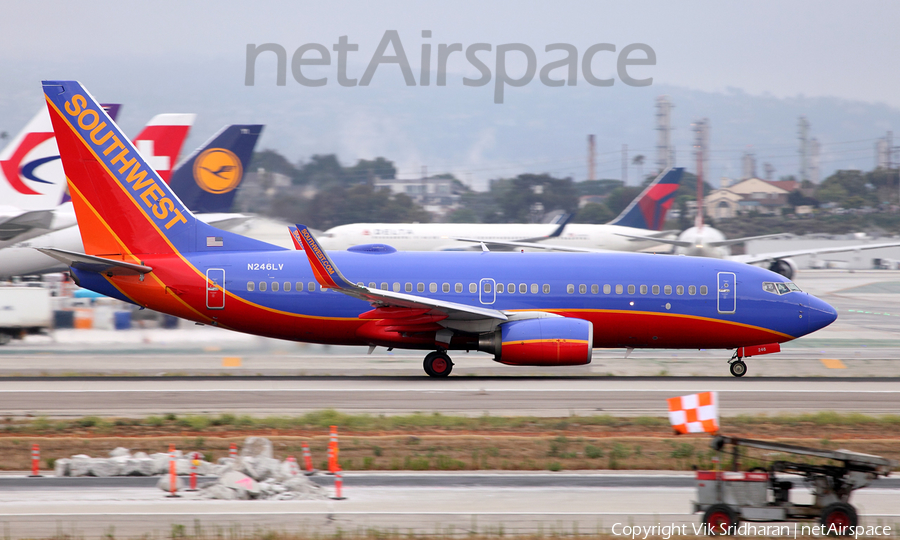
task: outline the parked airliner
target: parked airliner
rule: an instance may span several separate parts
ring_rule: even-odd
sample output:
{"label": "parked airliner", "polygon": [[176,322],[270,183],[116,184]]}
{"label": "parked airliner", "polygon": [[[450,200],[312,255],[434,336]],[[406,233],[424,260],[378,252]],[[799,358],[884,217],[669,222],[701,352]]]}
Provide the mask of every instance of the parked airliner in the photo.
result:
{"label": "parked airliner", "polygon": [[[319,240],[325,249],[346,249],[352,246],[376,242],[388,243],[397,249],[407,251],[463,251],[477,249],[471,242],[484,243],[488,246],[531,247],[527,245],[517,246],[517,243],[538,243],[552,240],[566,246],[619,251],[637,251],[658,245],[654,238],[671,236],[674,231],[662,231],[666,215],[672,205],[682,177],[683,168],[673,168],[664,171],[609,224],[565,224],[564,230],[553,224],[419,223],[356,223],[337,226],[325,231]],[[641,238],[629,238],[628,234]]]}
{"label": "parked airliner", "polygon": [[[197,322],[252,334],[305,342],[430,350],[422,365],[429,376],[448,376],[453,365],[447,350],[479,350],[493,355],[496,361],[511,365],[567,366],[589,364],[593,347],[734,348],[730,369],[737,377],[747,372],[742,357],[772,352],[781,344],[822,328],[836,320],[835,309],[769,270],[723,260],[628,253],[599,254],[459,252],[399,252],[383,244],[326,253],[304,225],[291,232],[304,250],[287,250],[221,230],[198,220],[149,166],[78,81],[44,81],[44,90],[87,254],[51,249],[41,250],[67,263],[79,285],[100,293]],[[90,132],[103,121],[114,142],[98,143]]]}

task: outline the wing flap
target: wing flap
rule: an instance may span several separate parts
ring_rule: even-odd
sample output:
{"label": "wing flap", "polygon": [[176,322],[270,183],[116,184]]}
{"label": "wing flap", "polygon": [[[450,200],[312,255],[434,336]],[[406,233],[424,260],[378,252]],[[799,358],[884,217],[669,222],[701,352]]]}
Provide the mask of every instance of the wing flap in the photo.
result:
{"label": "wing flap", "polygon": [[114,275],[131,275],[144,274],[152,272],[152,267],[138,264],[130,263],[124,261],[89,255],[53,248],[35,248],[39,251],[65,264],[70,267],[91,272],[104,273],[110,273]]}

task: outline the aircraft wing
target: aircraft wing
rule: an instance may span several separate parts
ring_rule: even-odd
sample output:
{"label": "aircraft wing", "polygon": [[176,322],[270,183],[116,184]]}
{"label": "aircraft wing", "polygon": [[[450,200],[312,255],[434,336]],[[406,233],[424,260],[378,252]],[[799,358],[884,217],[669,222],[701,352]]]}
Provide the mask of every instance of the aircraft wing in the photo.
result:
{"label": "aircraft wing", "polygon": [[771,234],[737,238],[707,243],[708,246],[713,247],[718,247],[729,246],[753,240],[772,238],[780,238],[788,235],[784,233],[779,233],[777,234]]}
{"label": "aircraft wing", "polygon": [[53,219],[53,210],[35,210],[33,211],[26,211],[7,218],[0,217],[0,241],[10,240],[21,234],[34,229],[50,229]]}
{"label": "aircraft wing", "polygon": [[595,248],[585,248],[547,244],[542,242],[516,241],[487,241],[470,238],[455,237],[453,240],[483,244],[490,246],[494,245],[515,248],[534,248],[554,251],[587,253],[612,252],[612,250],[607,250]]}
{"label": "aircraft wing", "polygon": [[340,272],[306,227],[298,224],[296,229],[291,228],[291,233],[294,240],[300,244],[307,255],[314,274],[319,284],[325,288],[330,288],[349,296],[363,300],[377,307],[391,307],[413,309],[423,309],[444,313],[448,319],[463,320],[491,319],[505,321],[509,319],[507,315],[498,310],[439,300],[408,294],[367,287],[350,282]]}
{"label": "aircraft wing", "polygon": [[70,267],[82,270],[101,273],[111,273],[115,275],[127,275],[144,274],[152,272],[152,267],[96,256],[79,253],[53,248],[34,248],[39,251],[65,264]]}
{"label": "aircraft wing", "polygon": [[624,233],[614,233],[617,235],[637,240],[648,241],[672,245],[679,247],[690,247],[695,246],[693,242],[677,240],[678,239],[668,239],[650,236],[635,235]]}
{"label": "aircraft wing", "polygon": [[862,244],[829,248],[807,249],[751,255],[739,255],[731,256],[729,259],[750,264],[772,261],[796,256],[846,252],[868,250],[900,246],[900,242],[889,242],[891,243],[869,244]]}

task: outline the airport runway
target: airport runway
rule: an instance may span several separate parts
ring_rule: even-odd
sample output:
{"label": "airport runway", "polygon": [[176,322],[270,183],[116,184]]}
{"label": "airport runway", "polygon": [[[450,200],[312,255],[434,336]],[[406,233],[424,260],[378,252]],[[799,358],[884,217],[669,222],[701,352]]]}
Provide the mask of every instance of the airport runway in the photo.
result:
{"label": "airport runway", "polygon": [[796,379],[734,378],[512,378],[454,378],[400,377],[210,378],[156,378],[79,379],[75,378],[18,380],[0,378],[0,411],[13,416],[83,417],[88,415],[111,416],[138,416],[167,413],[190,414],[218,414],[226,412],[256,415],[291,415],[330,408],[349,413],[396,414],[427,412],[469,416],[494,415],[505,416],[526,415],[560,417],[573,415],[666,416],[666,398],[701,391],[719,391],[720,415],[798,413],[825,411],[895,414],[900,410],[900,385],[896,379],[806,379],[801,382]]}
{"label": "airport runway", "polygon": [[[344,501],[220,501],[198,500],[191,493],[172,500],[157,488],[124,488],[23,490],[0,492],[0,515],[6,538],[63,536],[96,537],[112,532],[116,537],[146,535],[165,537],[203,533],[211,535],[258,531],[302,532],[307,534],[364,533],[376,530],[423,534],[447,533],[464,534],[579,534],[609,532],[615,524],[643,525],[685,525],[689,534],[702,516],[690,513],[695,491],[692,487],[408,487],[353,487],[349,476]],[[852,501],[859,511],[861,524],[896,524],[900,515],[900,491],[868,488],[855,492]],[[805,490],[793,490],[792,501],[809,502],[810,496]]]}

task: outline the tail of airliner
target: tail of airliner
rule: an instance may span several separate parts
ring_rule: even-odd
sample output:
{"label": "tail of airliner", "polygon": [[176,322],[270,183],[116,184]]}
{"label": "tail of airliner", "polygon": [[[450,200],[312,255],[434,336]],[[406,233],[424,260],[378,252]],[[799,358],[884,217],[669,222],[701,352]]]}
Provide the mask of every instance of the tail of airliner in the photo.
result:
{"label": "tail of airliner", "polygon": [[667,213],[673,203],[682,178],[683,168],[670,168],[662,172],[615,220],[609,224],[635,228],[659,231],[663,229]]}
{"label": "tail of airliner", "polygon": [[[0,153],[0,204],[27,211],[52,209],[64,202],[66,184],[49,115],[46,107],[42,107],[39,111]],[[101,105],[113,120],[120,108],[119,104]]]}
{"label": "tail of airliner", "polygon": [[82,85],[75,81],[44,81],[43,86],[50,116],[87,255],[114,256],[140,264],[140,254],[164,254],[193,252],[265,250],[281,249],[271,245],[217,229],[198,220],[155,171]]}
{"label": "tail of airliner", "polygon": [[250,163],[256,143],[263,129],[263,125],[230,125],[223,128],[186,159],[174,172],[168,182],[183,203],[197,213],[230,212],[235,197],[244,173]]}
{"label": "tail of airliner", "polygon": [[184,142],[196,117],[196,114],[180,113],[167,113],[154,116],[151,120],[134,140],[137,150],[164,181],[168,182],[177,161]]}

